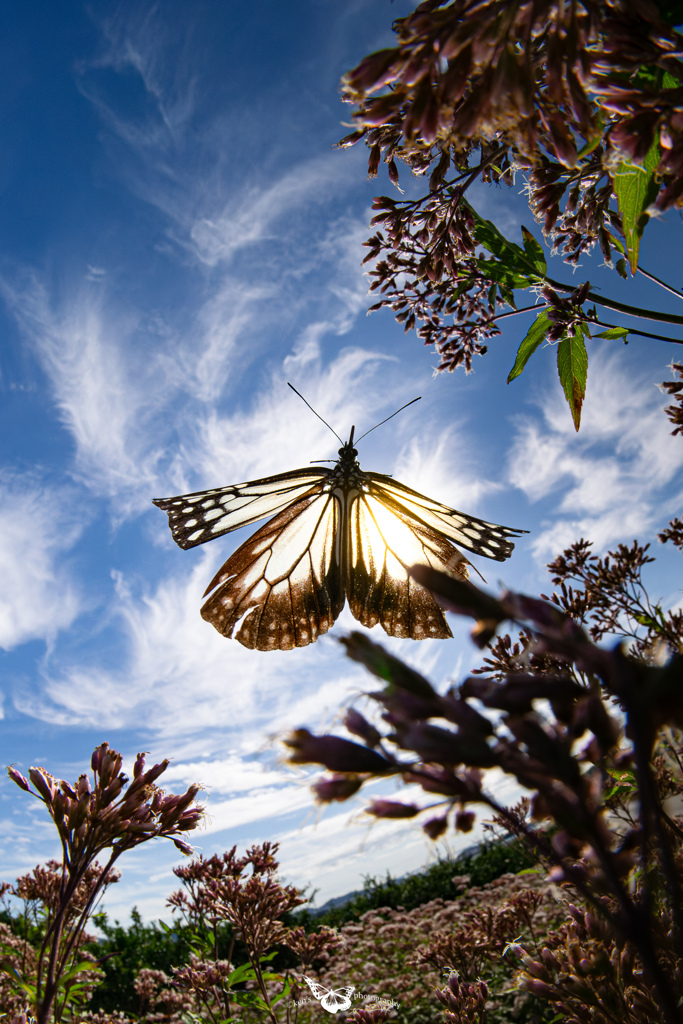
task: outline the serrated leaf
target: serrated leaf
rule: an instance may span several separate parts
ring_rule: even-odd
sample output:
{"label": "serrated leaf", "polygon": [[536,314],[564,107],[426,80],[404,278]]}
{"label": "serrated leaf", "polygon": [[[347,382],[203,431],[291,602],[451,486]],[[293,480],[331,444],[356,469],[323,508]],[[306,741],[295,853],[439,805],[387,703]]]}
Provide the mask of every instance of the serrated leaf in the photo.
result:
{"label": "serrated leaf", "polygon": [[627,336],[629,332],[627,328],[621,327],[612,327],[598,334],[594,335],[594,337],[612,340],[623,338]]}
{"label": "serrated leaf", "polygon": [[[532,255],[525,249],[515,243],[510,242],[498,229],[494,223],[480,216],[464,198],[462,201],[472,214],[475,222],[474,235],[475,240],[494,257],[494,260],[478,260],[489,279],[500,281],[512,287],[522,288],[545,281],[545,259],[543,255],[543,270],[539,271],[538,253],[532,248]],[[538,242],[529,234],[534,246],[538,246],[543,254]]]}
{"label": "serrated leaf", "polygon": [[514,365],[507,379],[507,384],[517,378],[523,371],[530,357],[544,340],[550,327],[550,321],[546,312],[541,312],[534,321],[518,349]]}
{"label": "serrated leaf", "polygon": [[508,288],[527,288],[536,283],[535,279],[526,274],[520,273],[517,268],[497,259],[480,257],[476,260],[476,264],[482,275],[488,279]]}
{"label": "serrated leaf", "polygon": [[571,410],[575,429],[579,431],[582,406],[585,395],[587,375],[587,365],[588,359],[582,332],[578,327],[562,338],[558,347],[557,361],[559,377],[567,400]]}
{"label": "serrated leaf", "polygon": [[658,189],[654,174],[660,158],[659,144],[656,139],[647,154],[642,165],[637,164],[629,160],[621,162],[614,176],[613,182],[623,225],[623,232],[632,273],[637,270],[640,241],[649,218],[646,210],[656,198]]}
{"label": "serrated leaf", "polygon": [[540,244],[526,227],[522,225],[521,229],[524,241],[524,247],[528,257],[536,267],[539,273],[544,277],[547,271],[547,264],[542,246]]}

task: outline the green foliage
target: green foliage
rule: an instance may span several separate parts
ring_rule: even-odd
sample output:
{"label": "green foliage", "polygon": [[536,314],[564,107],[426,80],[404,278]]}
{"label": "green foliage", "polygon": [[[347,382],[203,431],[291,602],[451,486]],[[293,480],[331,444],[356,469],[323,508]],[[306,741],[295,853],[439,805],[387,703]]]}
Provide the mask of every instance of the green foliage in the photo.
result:
{"label": "green foliage", "polygon": [[295,919],[307,927],[317,927],[323,924],[333,927],[356,921],[367,911],[388,907],[394,909],[399,907],[410,910],[439,897],[447,901],[457,898],[459,892],[452,880],[454,876],[468,874],[472,886],[484,885],[509,872],[515,873],[530,867],[532,860],[520,841],[488,841],[475,851],[452,858],[442,858],[422,871],[395,880],[388,872],[386,879],[366,878],[363,890],[341,906],[319,913],[306,909],[298,912]]}
{"label": "green foliage", "polygon": [[[173,928],[161,923],[145,925],[138,910],[134,907],[131,912],[131,924],[127,929],[116,921],[110,923],[105,913],[97,915],[95,921],[105,939],[88,947],[96,957],[109,956],[102,964],[104,979],[95,990],[91,1003],[91,1009],[109,1012],[120,1011],[135,1013],[139,1011],[139,1000],[133,986],[137,973],[144,968],[163,971],[170,976],[174,968],[187,962],[196,937],[192,928],[174,923]],[[229,948],[229,927],[219,928],[219,951],[221,956],[226,956]]]}
{"label": "green foliage", "polygon": [[[451,900],[458,897],[459,891],[452,881],[453,876],[468,874],[471,886],[483,886],[507,873],[528,869],[531,863],[530,855],[517,840],[509,841],[488,841],[476,850],[454,858],[442,858],[424,870],[397,880],[388,875],[385,880],[367,878],[362,892],[343,905],[318,914],[308,909],[286,915],[285,922],[291,926],[302,925],[309,931],[324,925],[335,927],[358,920],[367,911],[387,907],[411,910],[437,898]],[[213,943],[213,936],[199,934],[196,928],[175,922],[170,926],[162,922],[144,924],[137,908],[133,908],[129,927],[109,921],[106,914],[97,915],[96,923],[105,938],[86,947],[97,959],[108,957],[101,965],[103,979],[93,993],[89,1009],[133,1014],[140,1013],[140,1002],[133,986],[137,974],[143,969],[159,970],[172,977],[174,968],[188,963],[191,952]],[[217,951],[219,960],[228,957],[231,939],[231,925],[220,924],[217,931]],[[281,948],[273,959],[273,968],[281,972],[294,965],[296,959],[289,950]],[[248,970],[246,949],[237,941],[231,955],[237,971]]]}
{"label": "green foliage", "polygon": [[533,323],[519,347],[514,365],[507,379],[508,384],[517,378],[523,371],[529,359],[546,338],[547,333],[551,325],[549,317],[546,312],[541,312]]}
{"label": "green foliage", "polygon": [[655,172],[660,160],[660,147],[656,140],[648,152],[642,164],[627,160],[621,162],[614,176],[614,189],[622,221],[624,238],[628,252],[631,270],[634,275],[638,268],[639,245],[646,225],[649,219],[647,209],[656,199],[659,187],[655,177]]}
{"label": "green foliage", "polygon": [[586,387],[588,358],[583,338],[584,334],[590,336],[587,328],[582,324],[578,324],[572,329],[568,330],[560,342],[557,352],[557,363],[560,380],[568,403],[570,407],[575,428],[578,432],[580,425],[581,413]]}
{"label": "green foliage", "polygon": [[[368,55],[342,79],[344,98],[356,106],[353,117],[357,130],[340,142],[342,148],[363,141],[369,148],[368,176],[375,177],[383,159],[391,182],[398,186],[400,161],[429,185],[419,198],[374,197],[373,236],[367,240],[370,287],[380,298],[369,309],[391,308],[397,321],[437,351],[440,371],[471,370],[474,356],[486,354],[503,318],[529,312],[534,306],[517,306],[520,290],[532,291],[540,315],[525,337],[508,381],[515,379],[543,340],[562,343],[558,354],[561,381],[577,431],[586,387],[586,353],[578,328],[596,322],[606,329],[620,330],[582,306],[587,301],[629,317],[683,326],[683,316],[632,304],[549,277],[545,249],[522,224],[523,247],[508,240],[494,223],[478,215],[465,196],[475,182],[518,187],[521,179],[534,218],[554,258],[573,268],[597,245],[604,261],[623,281],[639,272],[676,295],[682,293],[638,265],[640,242],[652,213],[683,206],[683,95],[679,56],[682,42],[679,0],[661,0],[657,6],[590,0],[581,4],[512,5],[502,17],[498,6],[436,0],[394,21],[396,47]],[[681,336],[655,334],[645,325],[628,329],[642,337],[682,344]],[[609,341],[627,335],[604,332],[593,336]]]}

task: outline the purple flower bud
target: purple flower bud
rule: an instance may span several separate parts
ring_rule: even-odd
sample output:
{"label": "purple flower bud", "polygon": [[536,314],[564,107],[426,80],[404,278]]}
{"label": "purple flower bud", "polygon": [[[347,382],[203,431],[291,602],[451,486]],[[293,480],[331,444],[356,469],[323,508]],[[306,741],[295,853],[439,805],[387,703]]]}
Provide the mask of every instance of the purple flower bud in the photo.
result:
{"label": "purple flower bud", "polygon": [[368,722],[359,712],[352,708],[347,711],[344,720],[344,724],[347,730],[353,734],[359,736],[369,746],[373,747],[378,745],[381,740],[381,736],[377,729]]}
{"label": "purple flower bud", "polygon": [[406,818],[413,817],[419,813],[421,808],[416,805],[406,804],[400,802],[381,799],[377,799],[370,802],[366,809],[367,813],[379,818]]}
{"label": "purple flower bud", "polygon": [[145,785],[151,785],[167,768],[170,762],[168,759],[164,759],[161,763],[155,765],[141,776],[144,781]]}
{"label": "purple flower bud", "polygon": [[86,794],[90,795],[91,791],[91,787],[87,775],[81,774],[79,777],[78,782],[76,787],[77,795],[79,799]]}
{"label": "purple flower bud", "polygon": [[108,748],[108,743],[106,741],[94,750],[91,759],[91,769],[97,774],[99,773],[103,758]]}
{"label": "purple flower bud", "polygon": [[535,995],[548,998],[556,995],[556,990],[545,982],[538,979],[524,977],[521,982],[521,986],[527,991]]}
{"label": "purple flower bud", "polygon": [[465,833],[472,831],[476,818],[474,812],[460,811],[456,814],[455,824],[456,830]]}
{"label": "purple flower bud", "polygon": [[318,801],[322,803],[337,801],[341,802],[351,797],[360,789],[362,782],[358,775],[348,774],[338,774],[323,779],[317,782],[311,787]]}
{"label": "purple flower bud", "polygon": [[9,765],[7,772],[10,778],[21,788],[30,793],[30,786],[26,778],[22,775],[13,767]]}
{"label": "purple flower bud", "polygon": [[435,840],[441,837],[447,829],[447,816],[431,818],[422,825],[423,830],[430,839]]}
{"label": "purple flower bud", "polygon": [[34,786],[45,802],[52,803],[56,792],[54,777],[43,769],[39,767],[31,767],[29,770],[29,777]]}
{"label": "purple flower bud", "polygon": [[316,763],[323,764],[329,771],[359,773],[385,773],[394,769],[387,760],[368,748],[344,739],[330,735],[313,736],[307,729],[297,729],[284,741],[293,751],[289,759],[294,764]]}

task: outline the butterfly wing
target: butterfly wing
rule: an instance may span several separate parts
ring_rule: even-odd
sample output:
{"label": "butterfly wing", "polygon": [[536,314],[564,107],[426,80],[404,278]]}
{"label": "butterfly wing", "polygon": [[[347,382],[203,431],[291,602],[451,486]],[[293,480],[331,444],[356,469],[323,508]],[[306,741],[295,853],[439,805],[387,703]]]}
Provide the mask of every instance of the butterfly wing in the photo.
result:
{"label": "butterfly wing", "polygon": [[330,991],[326,988],[305,975],[301,975],[316,999],[321,1000],[327,996]]}
{"label": "butterfly wing", "polygon": [[285,508],[327,477],[331,471],[326,468],[306,468],[231,486],[162,499],[153,499],[153,504],[167,512],[173,537],[181,548],[188,549],[261,519]]}
{"label": "butterfly wing", "polygon": [[371,627],[379,622],[389,635],[414,639],[447,638],[453,636],[443,614],[432,594],[413,580],[408,573],[409,567],[416,563],[427,564],[458,578],[468,578],[467,559],[441,532],[410,515],[395,503],[388,503],[377,496],[378,488],[373,491],[368,487],[368,493],[356,493],[349,505],[349,523],[348,560],[346,591],[352,613],[364,626]]}
{"label": "butterfly wing", "polygon": [[261,650],[290,649],[296,646],[306,646],[331,627],[341,611],[344,601],[339,539],[340,509],[338,500],[328,492],[310,493],[291,503],[247,540],[223,565],[207,588],[206,594],[211,594],[201,609],[202,617],[209,622],[224,636],[233,637],[248,648]]}
{"label": "butterfly wing", "polygon": [[502,562],[511,555],[515,545],[507,538],[523,535],[526,531],[493,524],[467,515],[435,501],[384,475],[370,473],[366,474],[367,491],[389,509],[403,514],[462,546],[474,553]]}
{"label": "butterfly wing", "polygon": [[340,1010],[346,1010],[350,1008],[351,1004],[351,999],[350,997],[355,990],[355,986],[347,986],[336,990],[332,990],[321,999],[321,1005],[327,1010],[332,1013],[336,1013]]}

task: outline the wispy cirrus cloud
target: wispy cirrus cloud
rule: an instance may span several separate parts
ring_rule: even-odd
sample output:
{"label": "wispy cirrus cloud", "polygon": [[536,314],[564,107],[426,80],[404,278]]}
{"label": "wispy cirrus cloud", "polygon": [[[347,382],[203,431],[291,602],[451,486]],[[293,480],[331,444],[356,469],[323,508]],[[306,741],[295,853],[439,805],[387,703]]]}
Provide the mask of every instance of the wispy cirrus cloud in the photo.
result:
{"label": "wispy cirrus cloud", "polygon": [[67,557],[86,523],[73,488],[46,485],[34,475],[22,476],[3,472],[0,476],[0,612],[0,647],[7,651],[34,638],[52,640],[60,631],[70,627],[84,606],[84,595],[75,575],[69,568]]}
{"label": "wispy cirrus cloud", "polygon": [[683,465],[683,446],[670,433],[670,424],[663,413],[664,399],[652,384],[650,375],[641,370],[634,373],[632,363],[620,356],[597,354],[591,360],[589,384],[579,436],[574,432],[559,385],[546,394],[540,403],[542,419],[520,418],[510,454],[509,480],[535,503],[552,496],[555,503],[554,522],[537,534],[532,544],[535,555],[542,560],[582,536],[593,540],[599,550],[613,543],[647,533],[664,525],[667,516],[675,514],[679,503],[670,491]]}
{"label": "wispy cirrus cloud", "polygon": [[63,422],[75,443],[75,475],[98,493],[109,494],[133,493],[149,489],[160,454],[158,444],[152,439],[151,422],[174,389],[173,379],[164,375],[162,362],[132,343],[136,327],[120,310],[109,307],[97,290],[99,286],[84,286],[61,300],[55,299],[35,274],[26,274],[13,281],[6,278],[0,282],[4,298],[49,380],[53,396]]}

